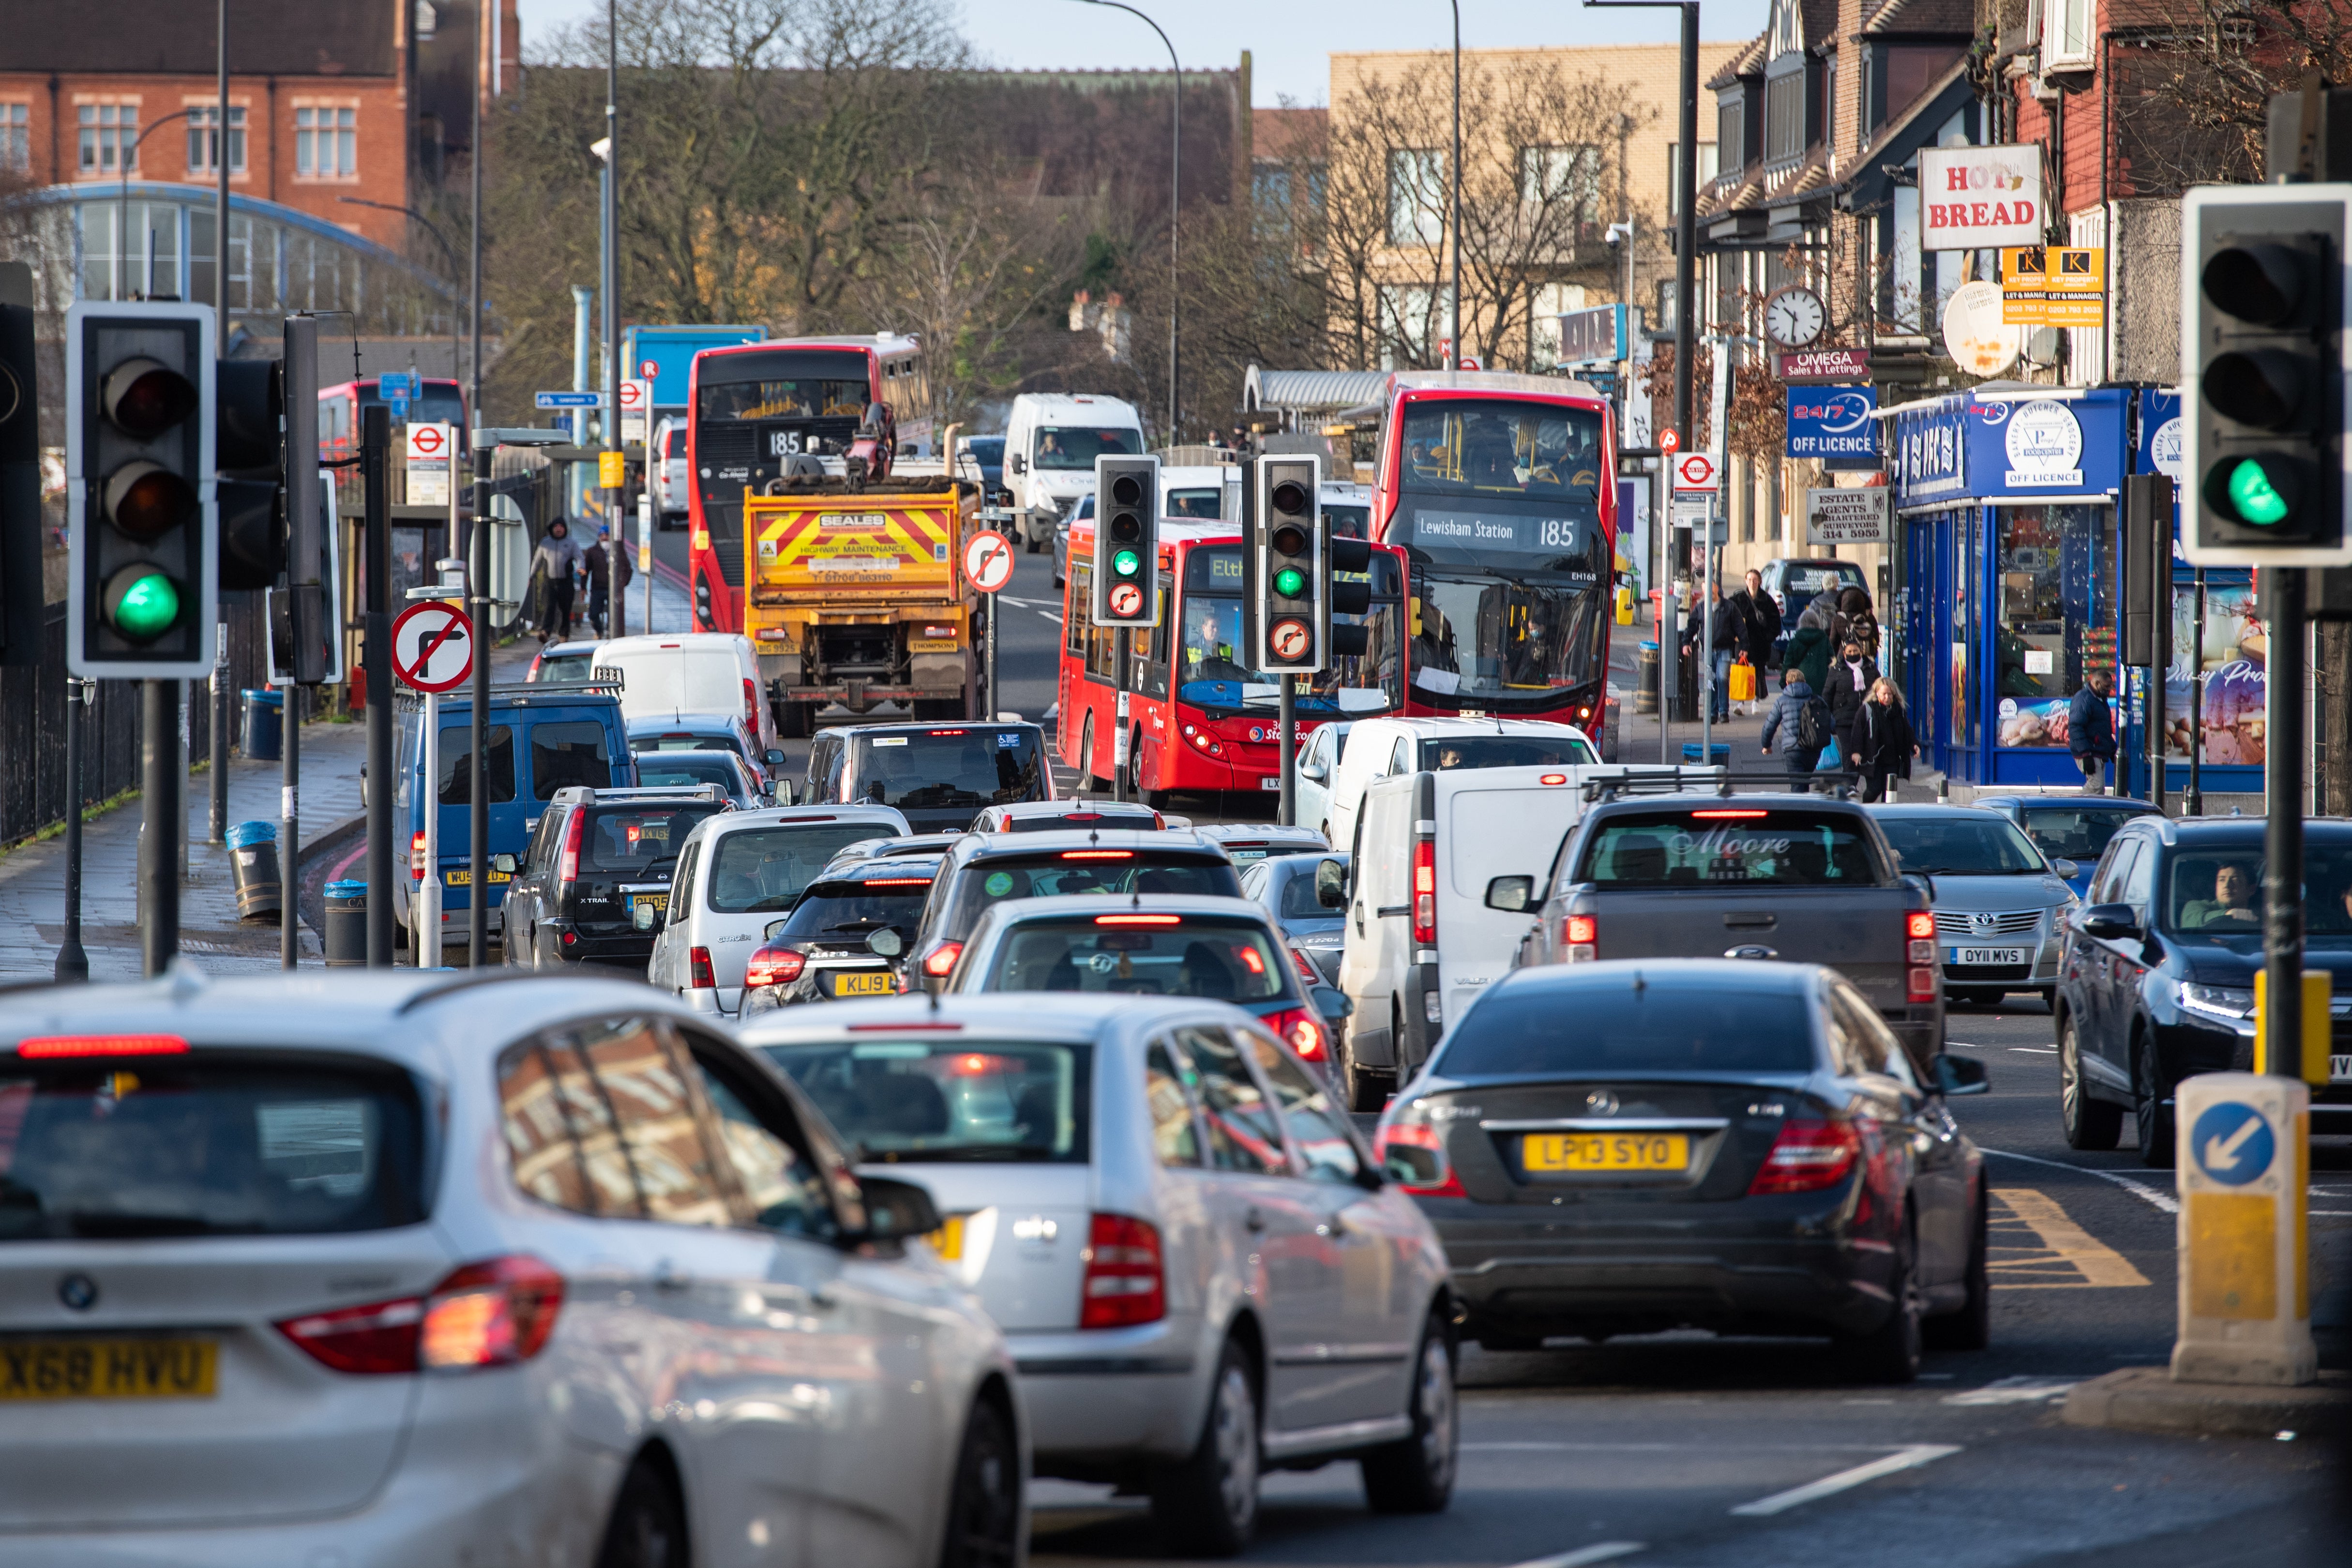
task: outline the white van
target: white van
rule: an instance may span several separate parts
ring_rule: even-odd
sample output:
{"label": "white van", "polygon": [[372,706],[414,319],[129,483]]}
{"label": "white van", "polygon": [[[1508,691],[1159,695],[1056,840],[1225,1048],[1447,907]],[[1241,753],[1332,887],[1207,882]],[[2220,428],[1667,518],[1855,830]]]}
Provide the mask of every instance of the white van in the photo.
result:
{"label": "white van", "polygon": [[618,699],[624,721],[634,729],[642,721],[679,721],[697,715],[740,714],[758,744],[751,763],[759,766],[769,752],[782,749],[777,728],[750,639],[739,634],[698,633],[633,636],[601,642],[593,657],[593,667],[619,668],[625,680]]}
{"label": "white van", "polygon": [[656,424],[651,449],[655,457],[652,472],[656,528],[684,527],[689,508],[689,480],[687,452],[688,426],[684,418],[665,418]]}
{"label": "white van", "polygon": [[1133,406],[1121,399],[1103,395],[1027,394],[1013,398],[1005,432],[1003,482],[1021,518],[1018,526],[1030,552],[1039,551],[1052,542],[1057,520],[1071,510],[1076,499],[1093,491],[1097,456],[1139,456],[1146,451],[1139,416]]}
{"label": "white van", "polygon": [[1338,985],[1354,1005],[1337,1069],[1352,1109],[1371,1111],[1426,1061],[1451,1022],[1510,968],[1531,916],[1486,908],[1486,884],[1495,876],[1545,873],[1562,839],[1581,816],[1584,778],[1622,769],[1541,765],[1412,772],[1379,780],[1364,795],[1351,848],[1348,904]]}
{"label": "white van", "polygon": [[1302,774],[1310,766],[1324,770],[1310,776],[1326,804],[1327,819],[1318,822],[1301,813],[1303,824],[1320,827],[1333,846],[1344,844],[1353,836],[1358,807],[1368,788],[1379,779],[1417,772],[1535,766],[1552,768],[1596,763],[1601,760],[1598,748],[1581,729],[1539,719],[1368,718],[1351,725],[1335,765],[1318,757],[1302,762]]}

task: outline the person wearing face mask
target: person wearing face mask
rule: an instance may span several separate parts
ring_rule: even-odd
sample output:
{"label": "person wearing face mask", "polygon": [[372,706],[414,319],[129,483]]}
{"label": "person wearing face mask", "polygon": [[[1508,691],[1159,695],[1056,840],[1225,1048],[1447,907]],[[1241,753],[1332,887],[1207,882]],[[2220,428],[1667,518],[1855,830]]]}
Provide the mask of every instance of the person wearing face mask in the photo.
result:
{"label": "person wearing face mask", "polygon": [[1824,698],[1829,704],[1842,757],[1848,773],[1859,782],[1862,772],[1860,762],[1862,752],[1861,721],[1872,685],[1880,679],[1880,670],[1860,640],[1850,636],[1843,642],[1827,672]]}

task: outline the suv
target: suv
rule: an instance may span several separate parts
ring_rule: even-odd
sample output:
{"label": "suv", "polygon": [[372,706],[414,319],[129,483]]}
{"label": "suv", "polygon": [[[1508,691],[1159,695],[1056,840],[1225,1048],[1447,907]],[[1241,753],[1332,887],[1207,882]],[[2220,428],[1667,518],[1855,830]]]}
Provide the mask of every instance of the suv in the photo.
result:
{"label": "suv", "polygon": [[1055,797],[1041,727],[1034,722],[953,721],[900,721],[829,730],[819,734],[811,745],[803,803],[889,806],[903,814],[910,832],[963,831],[971,827],[977,813],[992,805],[1051,800]]}
{"label": "suv", "polygon": [[948,851],[932,885],[908,968],[932,990],[942,986],[981,917],[995,904],[1012,900],[1088,893],[1150,894],[1165,893],[1242,897],[1238,877],[1230,858],[1216,845],[1190,829],[1154,832],[1101,831],[965,836]]}
{"label": "suv", "polygon": [[739,1016],[745,1019],[782,1006],[829,1000],[894,995],[902,989],[898,963],[913,935],[940,860],[934,855],[885,857],[830,866],[803,889],[787,917],[767,925],[762,944],[748,959]]}
{"label": "suv", "polygon": [[1845,587],[1867,588],[1860,565],[1853,562],[1836,558],[1773,558],[1759,569],[1763,590],[1772,597],[1780,613],[1781,630],[1774,644],[1776,659],[1811,600],[1822,594],[1842,592]]}
{"label": "suv", "polygon": [[733,809],[720,785],[708,784],[686,788],[563,789],[541,816],[524,856],[494,856],[493,868],[512,877],[506,897],[511,931],[520,939],[503,943],[503,961],[509,967],[585,961],[642,964],[652,951],[655,930],[665,913],[679,851],[691,830],[707,817]]}
{"label": "suv", "polygon": [[1619,781],[1617,791],[1599,781],[1585,787],[1599,798],[1562,843],[1544,878],[1495,877],[1485,889],[1487,907],[1515,911],[1536,908],[1537,920],[1521,942],[1517,966],[1625,958],[1696,957],[1790,961],[1831,965],[1859,990],[1904,1044],[1922,1081],[1933,1080],[1932,1059],[1943,1050],[1944,1003],[1930,895],[1925,879],[1905,874],[1875,820],[1861,804],[1807,795],[1637,792],[1649,781]]}
{"label": "suv", "polygon": [[977,833],[1024,833],[1107,827],[1145,831],[1159,830],[1169,826],[1163,814],[1140,804],[1092,800],[1081,797],[988,806],[975,816],[969,830]]}

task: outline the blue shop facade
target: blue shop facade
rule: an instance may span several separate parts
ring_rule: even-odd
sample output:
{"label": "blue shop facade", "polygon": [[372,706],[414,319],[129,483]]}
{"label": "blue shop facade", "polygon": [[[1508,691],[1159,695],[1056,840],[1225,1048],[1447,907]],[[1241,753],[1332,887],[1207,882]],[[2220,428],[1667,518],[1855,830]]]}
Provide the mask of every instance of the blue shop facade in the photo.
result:
{"label": "blue shop facade", "polygon": [[[2069,701],[2096,670],[2109,673],[2119,751],[2116,781],[2136,795],[2148,794],[2143,735],[2150,712],[2146,670],[2119,668],[2122,479],[2130,472],[2166,471],[2179,482],[2179,396],[2150,388],[2011,387],[1912,403],[1883,414],[1900,561],[1888,628],[1897,634],[1896,673],[1927,763],[1956,781],[1980,786],[2079,786],[2084,780],[2067,748]],[[2265,647],[2246,573],[2208,572],[2200,588],[2175,544],[2171,666],[2163,673],[2168,789],[2187,789],[2192,741],[2201,739],[2201,787],[2210,794],[2262,789]],[[2191,729],[2191,694],[2201,697],[2201,731]]]}

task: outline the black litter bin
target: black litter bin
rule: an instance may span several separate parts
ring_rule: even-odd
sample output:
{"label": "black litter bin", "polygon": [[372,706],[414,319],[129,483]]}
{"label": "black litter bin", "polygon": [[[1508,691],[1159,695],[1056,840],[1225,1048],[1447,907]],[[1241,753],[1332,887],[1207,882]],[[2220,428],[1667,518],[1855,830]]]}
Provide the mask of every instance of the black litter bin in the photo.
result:
{"label": "black litter bin", "polygon": [[348,879],[328,883],[324,895],[324,923],[323,942],[326,966],[365,966],[367,960],[367,885],[364,880]]}
{"label": "black litter bin", "polygon": [[244,755],[250,760],[278,761],[282,754],[283,693],[246,688],[243,691],[245,736]]}
{"label": "black litter bin", "polygon": [[1640,643],[1636,659],[1637,678],[1634,709],[1636,714],[1654,715],[1658,709],[1660,656],[1656,641],[1645,640]]}
{"label": "black litter bin", "polygon": [[233,877],[240,922],[278,921],[282,912],[281,876],[276,839],[276,825],[264,821],[249,821],[235,825],[226,831],[226,842],[231,855]]}

